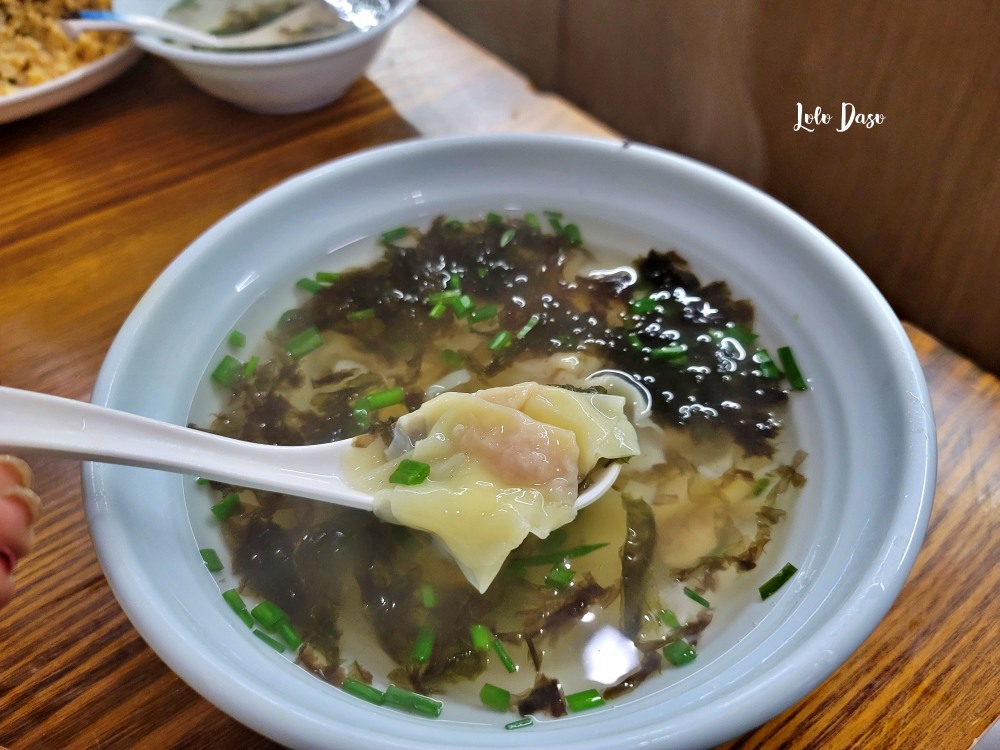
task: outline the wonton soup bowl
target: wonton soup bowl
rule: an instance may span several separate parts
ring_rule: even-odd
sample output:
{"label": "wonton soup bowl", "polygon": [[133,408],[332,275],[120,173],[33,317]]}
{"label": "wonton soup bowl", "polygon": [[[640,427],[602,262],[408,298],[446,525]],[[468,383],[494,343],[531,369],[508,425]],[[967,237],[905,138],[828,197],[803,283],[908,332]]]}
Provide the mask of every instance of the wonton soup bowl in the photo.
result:
{"label": "wonton soup bowl", "polygon": [[[698,659],[682,668],[666,668],[619,702],[513,731],[502,728],[514,717],[447,701],[439,719],[426,719],[365,703],[322,681],[252,636],[219,595],[237,581],[208,573],[197,551],[202,547],[224,548],[200,487],[191,478],[134,468],[89,464],[85,468],[86,512],[98,553],[115,594],[140,633],[166,663],[203,696],[240,721],[278,742],[297,748],[640,747],[705,748],[747,731],[797,702],[836,669],[869,634],[894,602],[919,549],[933,498],[936,447],[928,394],[915,355],[897,319],[873,285],[831,241],[791,210],[732,177],[679,156],[636,144],[546,136],[499,136],[402,142],[340,159],[283,182],[241,207],[204,233],[163,272],[122,327],[100,374],[92,399],[97,403],[179,424],[204,423],[217,403],[205,383],[230,331],[237,326],[253,341],[295,300],[294,280],[350,245],[400,225],[426,226],[437,215],[472,219],[494,210],[512,215],[557,208],[580,226],[586,243],[619,248],[630,258],[651,248],[679,250],[703,280],[727,279],[737,296],[755,300],[761,336],[791,345],[811,387],[790,403],[798,440],[807,452],[806,483],[784,525],[783,538],[745,578],[745,591],[718,606],[717,618],[698,644]],[[800,570],[777,594],[762,602],[755,589],[789,560]]]}
{"label": "wonton soup bowl", "polygon": [[[211,95],[251,111],[269,114],[288,114],[312,110],[338,99],[365,71],[386,40],[392,28],[412,10],[418,0],[393,0],[391,11],[377,26],[365,31],[349,31],[326,40],[303,45],[263,50],[232,51],[197,49],[145,34],[136,35],[135,44],[147,52],[168,61],[196,86]],[[113,7],[116,12],[162,17],[178,0],[114,0]]]}

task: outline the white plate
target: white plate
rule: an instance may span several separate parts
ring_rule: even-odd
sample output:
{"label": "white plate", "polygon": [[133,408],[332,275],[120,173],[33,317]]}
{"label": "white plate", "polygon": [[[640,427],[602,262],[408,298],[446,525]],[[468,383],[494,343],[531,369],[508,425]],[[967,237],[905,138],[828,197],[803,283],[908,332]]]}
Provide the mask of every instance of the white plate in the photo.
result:
{"label": "white plate", "polygon": [[75,69],[55,79],[12,93],[0,96],[0,124],[14,121],[47,111],[81,97],[108,83],[121,74],[137,61],[142,53],[133,44],[128,45],[95,61]]}
{"label": "white plate", "polygon": [[655,246],[680,250],[705,280],[723,277],[758,304],[758,328],[767,341],[792,345],[812,388],[791,404],[801,443],[809,452],[806,488],[786,523],[787,538],[747,579],[754,588],[789,559],[801,570],[777,595],[762,603],[752,589],[704,635],[696,662],[651,679],[619,704],[514,731],[504,731],[502,717],[448,703],[438,721],[419,719],[360,702],[308,674],[252,637],[227,608],[197,552],[199,546],[222,546],[203,497],[191,479],[132,468],[89,465],[85,468],[86,511],[100,559],[120,603],[143,636],[171,668],[216,705],[258,731],[292,747],[441,748],[445,747],[688,748],[712,746],[764,722],[808,693],[849,656],[885,614],[902,586],[922,539],[933,495],[936,447],[929,398],[916,357],[897,319],[873,285],[829,239],[787,208],[744,183],[698,163],[648,147],[551,136],[497,136],[407,142],[347,157],[293,178],[249,202],[203,234],[163,273],[127,320],[108,355],[94,390],[94,402],[182,424],[207,418],[203,384],[226,336],[237,325],[253,336],[284,307],[296,276],[335,263],[337,248],[402,224],[424,225],[437,214],[466,218],[492,210],[517,211],[558,208],[580,225],[588,242],[611,243],[633,258]]}

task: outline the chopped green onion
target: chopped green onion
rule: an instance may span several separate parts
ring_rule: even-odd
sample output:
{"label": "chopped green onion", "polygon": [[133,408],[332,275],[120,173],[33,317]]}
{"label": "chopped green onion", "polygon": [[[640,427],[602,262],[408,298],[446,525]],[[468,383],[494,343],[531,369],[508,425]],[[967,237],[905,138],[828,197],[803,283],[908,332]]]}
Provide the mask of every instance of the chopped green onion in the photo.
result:
{"label": "chopped green onion", "polygon": [[433,718],[437,718],[441,713],[443,704],[439,701],[399,687],[390,683],[384,694],[384,704],[408,712]]}
{"label": "chopped green onion", "polygon": [[211,374],[211,378],[220,385],[227,388],[231,387],[237,376],[243,367],[243,363],[230,355],[226,354],[222,359]]}
{"label": "chopped green onion", "polygon": [[414,664],[423,664],[429,661],[432,653],[435,640],[435,632],[432,627],[424,626],[419,628],[418,633],[411,654],[411,659]]}
{"label": "chopped green onion", "polygon": [[489,212],[486,216],[487,222],[492,223],[503,223],[503,216],[495,212]]}
{"label": "chopped green onion", "polygon": [[397,467],[389,477],[389,482],[411,486],[420,484],[428,478],[430,469],[428,464],[410,459],[402,459]]}
{"label": "chopped green onion", "polygon": [[560,219],[564,216],[563,212],[555,210],[547,209],[542,212],[550,219]]}
{"label": "chopped green onion", "polygon": [[461,288],[461,276],[457,273],[450,273],[446,283],[447,288],[457,290]]}
{"label": "chopped green onion", "polygon": [[486,706],[496,711],[505,712],[509,709],[510,703],[510,692],[503,688],[494,685],[490,683],[485,683],[482,688],[479,695],[481,702]]}
{"label": "chopped green onion", "polygon": [[383,705],[385,701],[385,693],[372,686],[353,678],[348,677],[343,681],[342,686],[344,691],[356,697],[376,705]]}
{"label": "chopped green onion", "polygon": [[470,313],[468,317],[470,324],[478,323],[484,320],[488,320],[497,316],[500,307],[496,304],[488,304],[477,308]]}
{"label": "chopped green onion", "polygon": [[480,279],[484,279],[489,273],[489,269],[485,267],[478,267],[476,270],[477,275]]}
{"label": "chopped green onion", "polygon": [[511,341],[511,334],[507,331],[500,331],[493,338],[488,347],[490,351],[496,351],[510,345]]}
{"label": "chopped green onion", "polygon": [[238,348],[242,348],[246,343],[246,336],[240,330],[234,330],[229,334],[228,341],[231,347]]}
{"label": "chopped green onion", "polygon": [[439,303],[434,305],[428,313],[428,316],[433,319],[439,319],[447,312],[448,308],[445,304]]}
{"label": "chopped green onion", "polygon": [[315,274],[316,281],[327,284],[334,283],[340,280],[341,274],[336,272],[330,272],[320,271]]}
{"label": "chopped green onion", "polygon": [[277,633],[290,649],[297,650],[302,644],[302,639],[288,621],[279,623],[276,629]]}
{"label": "chopped green onion", "polygon": [[533,229],[537,230],[541,228],[540,223],[537,216],[533,213],[526,213],[523,219],[526,225],[527,225]]}
{"label": "chopped green onion", "polygon": [[263,631],[259,629],[254,629],[252,633],[262,641],[279,653],[283,653],[286,649],[285,645],[273,638]]}
{"label": "chopped green onion", "polygon": [[708,600],[693,590],[688,587],[684,587],[683,590],[684,594],[694,601],[707,608],[711,606]]}
{"label": "chopped green onion", "polygon": [[663,647],[662,653],[673,666],[682,666],[694,660],[697,656],[696,652],[685,640],[681,639],[673,642]]}
{"label": "chopped green onion", "polygon": [[507,652],[499,638],[494,637],[491,642],[491,646],[508,673],[513,673],[517,670],[517,666]]}
{"label": "chopped green onion", "polygon": [[499,240],[499,247],[503,248],[510,244],[514,240],[516,236],[516,229],[512,227],[505,230],[501,236]]}
{"label": "chopped green onion", "polygon": [[294,358],[298,359],[315,350],[322,346],[323,340],[318,330],[313,326],[290,338],[286,344],[286,351]]}
{"label": "chopped green onion", "polygon": [[461,230],[464,226],[463,222],[457,219],[449,219],[442,225],[450,229]]}
{"label": "chopped green onion", "polygon": [[669,609],[662,609],[659,614],[660,618],[666,625],[672,629],[680,629],[682,626],[675,613]]}
{"label": "chopped green onion", "polygon": [[563,234],[572,246],[578,246],[582,244],[582,235],[577,225],[572,223],[564,225]]}
{"label": "chopped green onion", "polygon": [[204,486],[210,484],[212,480],[202,477],[196,478],[196,484],[200,486]]}
{"label": "chopped green onion", "polygon": [[420,588],[420,595],[422,606],[427,609],[431,609],[435,608],[437,604],[436,593],[434,586],[428,583],[422,585]]}
{"label": "chopped green onion", "polygon": [[259,356],[253,355],[244,366],[243,373],[244,378],[251,378],[255,373],[259,363]]}
{"label": "chopped green onion", "polygon": [[507,723],[504,728],[507,730],[514,730],[530,726],[534,723],[532,717],[529,715]]}
{"label": "chopped green onion", "polygon": [[760,599],[765,600],[775,593],[797,572],[797,568],[791,563],[786,563],[778,573],[759,587]]}
{"label": "chopped green onion", "polygon": [[225,496],[221,501],[211,506],[211,512],[215,515],[218,520],[223,521],[241,509],[241,504],[239,494],[234,491]]}
{"label": "chopped green onion", "polygon": [[567,560],[563,560],[552,567],[547,574],[544,580],[547,585],[557,588],[561,588],[571,583],[576,571],[572,568]]}
{"label": "chopped green onion", "polygon": [[389,243],[407,236],[409,230],[405,227],[399,227],[394,229],[386,231],[381,234],[381,240],[385,243]]}
{"label": "chopped green onion", "polygon": [[687,346],[682,344],[673,345],[654,348],[650,350],[649,355],[654,359],[670,359],[675,360],[684,357],[687,350]]}
{"label": "chopped green onion", "polygon": [[533,314],[524,325],[517,333],[515,337],[519,340],[524,338],[537,325],[540,320],[540,316],[537,314]]}
{"label": "chopped green onion", "polygon": [[450,288],[429,294],[427,298],[427,302],[432,305],[447,302],[461,296],[461,290]]}
{"label": "chopped green onion", "polygon": [[638,316],[647,314],[656,311],[659,306],[658,301],[648,296],[639,298],[632,299],[629,303],[630,312],[634,315]]}
{"label": "chopped green onion", "polygon": [[493,634],[485,625],[479,624],[475,624],[470,627],[470,632],[472,644],[474,650],[481,651],[489,649],[494,638]]}
{"label": "chopped green onion", "polygon": [[563,560],[583,556],[607,546],[608,543],[597,543],[595,544],[583,545],[567,550],[557,551],[519,558],[515,558],[510,562],[523,566],[530,566],[544,564],[554,564]]}
{"label": "chopped green onion", "polygon": [[199,551],[207,569],[211,572],[220,572],[224,567],[216,551],[211,548],[204,548]]}
{"label": "chopped green onion", "polygon": [[313,279],[302,277],[296,283],[297,287],[310,293],[315,294],[321,291],[325,288],[324,285]]}
{"label": "chopped green onion", "polygon": [[356,408],[364,409],[369,411],[376,410],[402,403],[404,399],[405,393],[403,387],[396,387],[382,391],[374,392],[358,399],[355,404]]}
{"label": "chopped green onion", "polygon": [[766,477],[760,477],[755,483],[753,487],[752,492],[753,496],[759,496],[765,491],[769,484],[770,480]]}
{"label": "chopped green onion", "polygon": [[366,308],[359,310],[350,312],[345,315],[346,319],[350,321],[357,321],[374,319],[376,315],[374,308]]}
{"label": "chopped green onion", "polygon": [[352,411],[352,417],[360,430],[366,431],[370,428],[371,424],[368,410],[361,408],[354,408]]}
{"label": "chopped green onion", "polygon": [[549,218],[550,224],[554,233],[559,236],[562,236],[564,232],[564,228],[560,220],[550,215]]}
{"label": "chopped green onion", "polygon": [[253,628],[253,619],[240,595],[236,589],[230,589],[221,593],[223,598],[231,608],[249,628]]}
{"label": "chopped green onion", "polygon": [[251,609],[251,614],[267,631],[274,631],[281,623],[289,621],[287,614],[276,605],[266,599]]}
{"label": "chopped green onion", "polygon": [[778,355],[787,379],[792,388],[799,391],[808,390],[808,386],[799,368],[792,351],[788,345],[777,349]]}
{"label": "chopped green onion", "polygon": [[605,701],[597,689],[590,689],[571,694],[565,696],[566,705],[569,711],[576,712],[587,710],[604,705]]}
{"label": "chopped green onion", "polygon": [[463,318],[475,308],[475,305],[472,299],[468,295],[462,294],[462,295],[449,301],[450,304],[457,318]]}
{"label": "chopped green onion", "polygon": [[446,349],[441,352],[441,359],[447,367],[455,369],[460,368],[464,365],[464,357],[457,351],[450,349]]}
{"label": "chopped green onion", "polygon": [[766,349],[760,349],[753,355],[753,361],[757,363],[760,367],[761,375],[766,378],[775,379],[781,377],[781,373],[773,361],[769,353]]}
{"label": "chopped green onion", "polygon": [[638,349],[642,349],[644,345],[640,337],[636,333],[632,333],[627,336],[629,344],[632,348]]}

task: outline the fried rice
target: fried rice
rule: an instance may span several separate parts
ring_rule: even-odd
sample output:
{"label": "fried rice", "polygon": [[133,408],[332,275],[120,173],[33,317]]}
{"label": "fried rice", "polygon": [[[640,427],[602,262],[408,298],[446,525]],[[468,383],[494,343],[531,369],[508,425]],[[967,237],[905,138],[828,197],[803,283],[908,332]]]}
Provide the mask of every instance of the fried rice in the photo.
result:
{"label": "fried rice", "polygon": [[60,77],[76,68],[96,60],[112,52],[125,44],[128,36],[118,33],[83,33],[75,41],[67,37],[57,21],[64,15],[84,8],[109,10],[111,0],[0,0],[0,96],[18,91]]}

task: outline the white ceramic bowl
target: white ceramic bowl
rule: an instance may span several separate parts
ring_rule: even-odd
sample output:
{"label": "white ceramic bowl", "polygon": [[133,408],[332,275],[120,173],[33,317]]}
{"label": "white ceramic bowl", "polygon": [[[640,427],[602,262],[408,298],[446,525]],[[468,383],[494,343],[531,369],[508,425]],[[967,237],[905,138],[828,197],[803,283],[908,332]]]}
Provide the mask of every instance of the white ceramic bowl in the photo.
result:
{"label": "white ceramic bowl", "polygon": [[[282,49],[240,52],[208,51],[177,45],[146,34],[135,36],[135,44],[149,53],[166,59],[194,84],[209,94],[249,110],[263,113],[286,114],[311,110],[336,100],[362,75],[385,41],[392,28],[412,10],[418,0],[392,0],[393,8],[383,21],[369,31],[352,31],[321,42]],[[162,17],[177,0],[113,0],[114,11]]]}
{"label": "white ceramic bowl", "polygon": [[[665,670],[619,704],[507,732],[493,713],[447,704],[439,720],[420,719],[363,703],[320,681],[252,637],[223,604],[218,583],[199,561],[199,546],[222,547],[199,489],[191,479],[133,468],[89,465],[85,468],[86,511],[100,559],[116,596],[144,638],[181,677],[219,707],[260,732],[293,747],[443,748],[556,747],[575,748],[706,747],[740,734],[792,705],[836,669],[873,629],[894,601],[920,546],[932,499],[936,456],[933,420],[922,373],[900,324],[874,286],[830,240],[793,212],[746,184],[698,163],[648,147],[560,137],[503,136],[406,142],[350,156],[314,169],[267,191],[212,227],[177,258],[143,298],[113,344],[93,393],[97,403],[181,424],[204,420],[211,409],[203,384],[226,336],[236,324],[253,338],[288,305],[297,275],[337,260],[337,249],[402,224],[424,225],[440,213],[467,219],[490,211],[563,210],[578,223],[589,243],[610,244],[633,258],[652,246],[677,248],[704,278],[724,278],[758,304],[758,328],[766,339],[792,345],[812,388],[791,402],[801,444],[809,451],[807,485],[787,523],[787,537],[748,577],[748,594],[719,615],[699,645],[699,658],[683,669]],[[789,559],[801,570],[777,595],[762,603],[753,589]]]}

